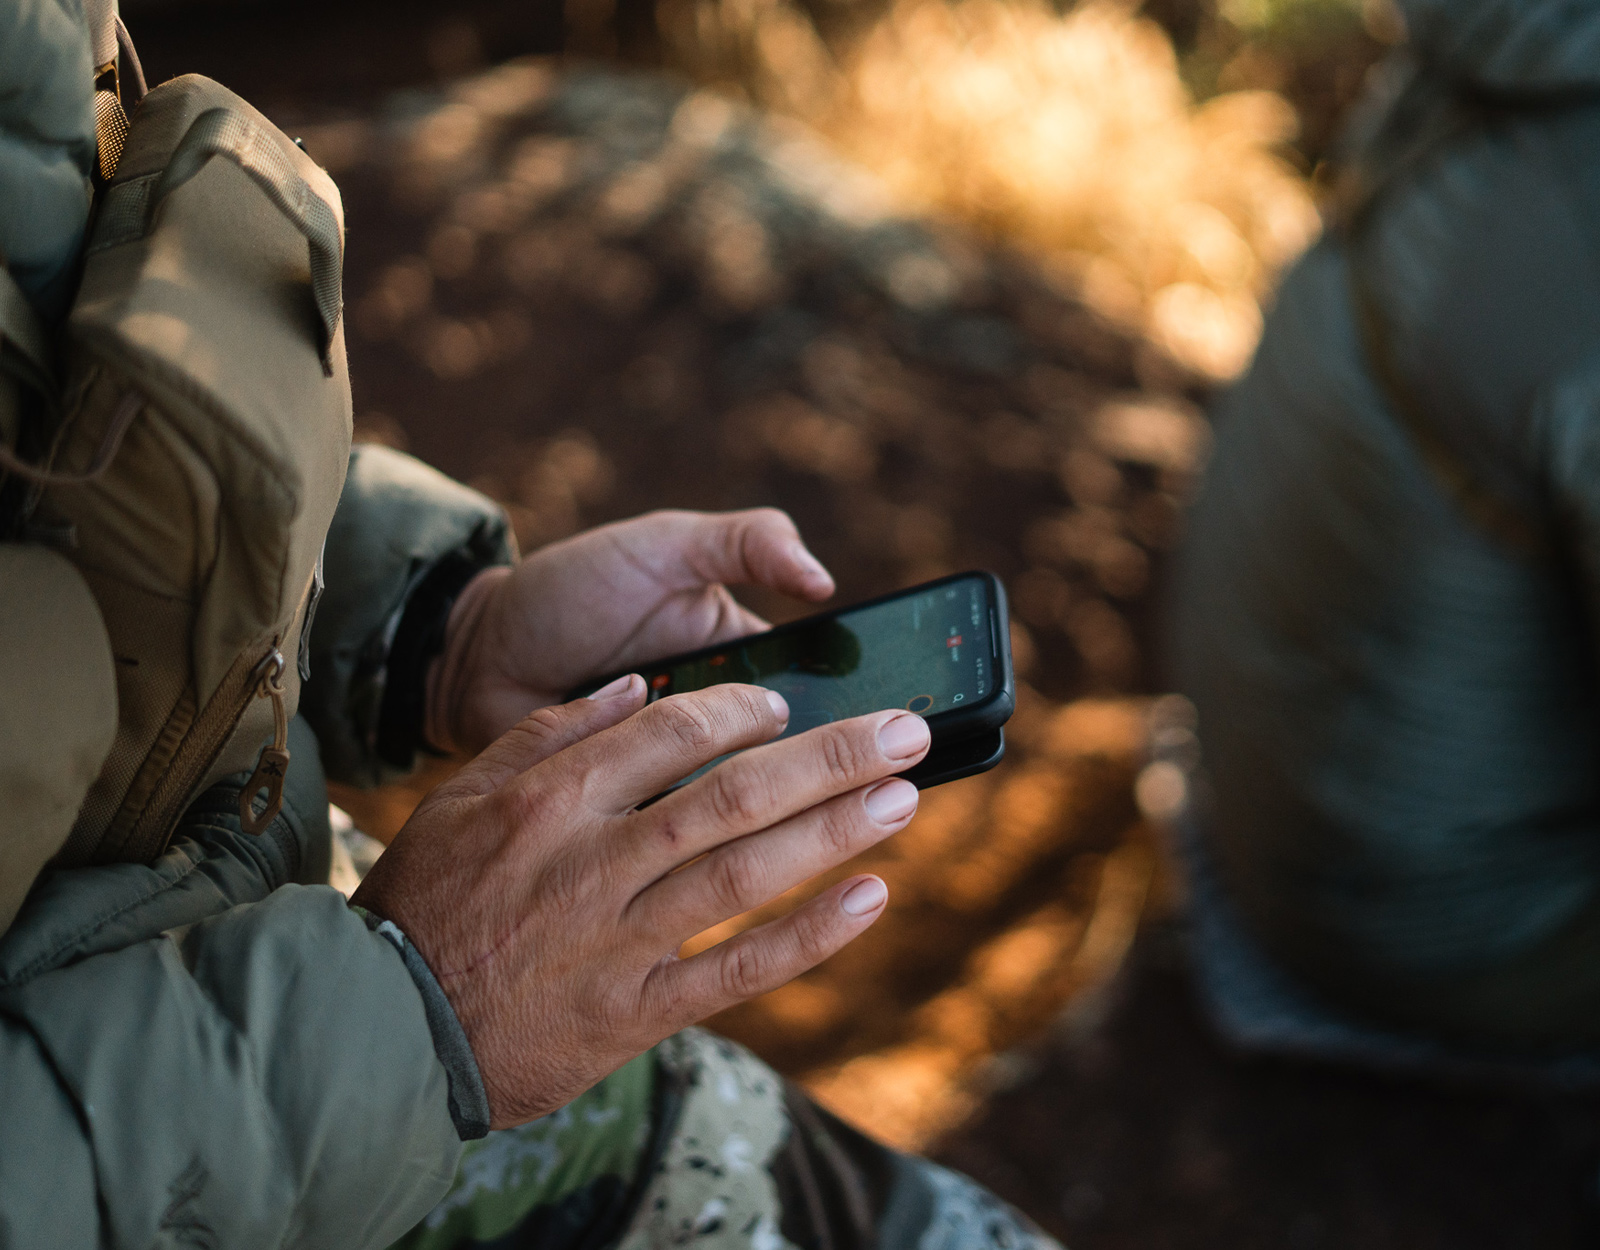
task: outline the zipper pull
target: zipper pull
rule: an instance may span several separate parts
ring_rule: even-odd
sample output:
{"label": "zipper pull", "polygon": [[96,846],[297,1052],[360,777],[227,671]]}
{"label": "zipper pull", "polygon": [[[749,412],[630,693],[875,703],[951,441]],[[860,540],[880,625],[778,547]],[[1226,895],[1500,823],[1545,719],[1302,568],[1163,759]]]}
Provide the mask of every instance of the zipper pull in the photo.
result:
{"label": "zipper pull", "polygon": [[[287,743],[288,723],[283,682],[286,660],[275,647],[257,668],[258,678],[255,696],[272,699],[274,718],[274,737],[271,744],[263,748],[256,768],[239,797],[239,812],[243,831],[257,836],[266,830],[281,810],[284,782],[290,759]],[[268,801],[259,816],[254,811],[254,799],[264,789]]]}

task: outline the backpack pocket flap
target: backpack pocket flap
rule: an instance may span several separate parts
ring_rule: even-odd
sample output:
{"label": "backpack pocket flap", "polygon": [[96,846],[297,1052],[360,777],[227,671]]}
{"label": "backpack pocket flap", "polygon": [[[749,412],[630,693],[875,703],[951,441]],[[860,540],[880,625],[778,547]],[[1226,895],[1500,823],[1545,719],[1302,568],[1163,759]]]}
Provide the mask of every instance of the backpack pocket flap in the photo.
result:
{"label": "backpack pocket flap", "polygon": [[[296,651],[321,547],[343,484],[351,433],[351,405],[338,303],[343,209],[331,179],[257,111],[217,83],[192,74],[153,88],[135,111],[122,160],[98,207],[79,294],[65,327],[63,405],[48,467],[61,474],[81,473],[115,432],[120,446],[104,472],[44,489],[40,511],[75,543],[72,553],[99,599],[117,660],[122,724],[107,764],[68,844],[67,862],[151,858],[195,793],[222,773],[251,768],[274,717],[268,700],[255,697],[260,666],[280,651],[290,715],[297,699]],[[140,411],[124,430],[115,427],[131,401]]]}

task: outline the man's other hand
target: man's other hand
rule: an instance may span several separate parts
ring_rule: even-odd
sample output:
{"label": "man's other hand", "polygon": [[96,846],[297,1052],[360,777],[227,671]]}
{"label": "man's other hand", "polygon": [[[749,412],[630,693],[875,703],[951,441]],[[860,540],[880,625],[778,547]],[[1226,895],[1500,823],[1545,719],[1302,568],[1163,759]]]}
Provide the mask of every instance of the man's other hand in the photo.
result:
{"label": "man's other hand", "polygon": [[735,602],[727,586],[760,585],[808,601],[822,601],[834,592],[833,579],[805,547],[791,519],[781,511],[765,508],[724,514],[662,511],[593,529],[535,551],[513,567],[485,571],[462,592],[448,622],[445,648],[428,677],[427,737],[437,746],[479,751],[535,709],[557,703],[581,681],[639,663],[764,630],[769,624]]}
{"label": "man's other hand", "polygon": [[[684,960],[677,955],[684,941],[835,866],[906,826],[916,809],[917,792],[897,774],[924,757],[930,740],[925,722],[913,713],[886,711],[835,723],[774,743],[789,717],[782,697],[752,685],[728,684],[663,699],[647,706],[643,678],[631,674],[590,698],[534,711],[426,799],[364,881],[354,901],[397,923],[416,945],[457,1011],[482,1073],[495,1128],[547,1114],[659,1040],[707,1015],[775,988],[816,965],[858,935],[881,914],[888,892],[874,875],[850,877],[782,917]],[[718,756],[742,752],[646,808],[637,805]]]}

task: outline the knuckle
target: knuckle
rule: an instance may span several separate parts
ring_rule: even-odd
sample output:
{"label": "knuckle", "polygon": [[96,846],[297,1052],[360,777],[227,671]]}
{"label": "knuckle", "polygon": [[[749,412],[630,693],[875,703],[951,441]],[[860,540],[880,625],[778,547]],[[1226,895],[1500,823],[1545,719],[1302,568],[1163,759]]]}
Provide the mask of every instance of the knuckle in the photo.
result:
{"label": "knuckle", "polygon": [[558,749],[571,744],[577,738],[576,727],[567,709],[560,706],[547,706],[529,714],[516,726],[534,745],[547,746],[553,745]]}
{"label": "knuckle", "polygon": [[503,749],[508,749],[512,757],[520,759],[546,757],[553,753],[552,744],[560,744],[562,735],[559,718],[553,715],[554,709],[544,708],[526,716],[506,731],[502,739]]}
{"label": "knuckle", "polygon": [[578,809],[588,813],[604,807],[607,795],[613,783],[613,778],[608,770],[596,763],[590,763],[584,767],[557,777],[557,795],[568,810]]}
{"label": "knuckle", "polygon": [[626,984],[620,981],[608,981],[594,996],[588,1010],[589,1017],[598,1022],[607,1033],[614,1035],[627,1031],[637,1020],[640,1007],[638,995]]}
{"label": "knuckle", "polygon": [[747,686],[740,690],[741,699],[740,703],[741,709],[748,718],[751,729],[757,733],[770,734],[776,726],[777,720],[766,689],[758,686]]}
{"label": "knuckle", "polygon": [[543,736],[560,735],[567,729],[565,723],[568,718],[564,715],[565,709],[557,704],[538,709],[524,718],[524,723],[532,727]]}
{"label": "knuckle", "polygon": [[759,688],[725,686],[722,690],[731,698],[727,708],[730,720],[737,722],[739,738],[757,741],[771,736],[775,723],[775,717],[763,691]]}
{"label": "knuckle", "polygon": [[808,968],[818,964],[832,953],[835,945],[833,940],[834,926],[827,915],[814,908],[797,915],[795,942],[802,962]]}
{"label": "knuckle", "polygon": [[832,803],[821,809],[819,835],[826,849],[835,859],[845,859],[855,852],[860,822],[858,814],[859,805]]}
{"label": "knuckle", "polygon": [[719,907],[730,916],[740,914],[759,902],[760,874],[757,866],[748,855],[739,850],[730,850],[712,858],[709,875],[710,889]]}
{"label": "knuckle", "polygon": [[841,787],[853,784],[864,772],[865,754],[858,746],[850,732],[842,727],[830,727],[830,731],[823,734],[819,743],[819,756],[829,781]]}
{"label": "knuckle", "polygon": [[742,1001],[758,995],[764,988],[765,962],[758,948],[750,943],[743,943],[730,950],[722,965],[722,988],[726,998]]}
{"label": "knuckle", "polygon": [[662,843],[669,848],[675,848],[683,836],[679,826],[670,813],[652,813],[647,813],[648,825],[656,840]]}
{"label": "knuckle", "polygon": [[742,832],[762,823],[762,814],[767,804],[767,788],[763,774],[758,771],[731,768],[726,765],[712,771],[707,779],[709,784],[708,800],[713,816],[721,827]]}
{"label": "knuckle", "polygon": [[666,735],[691,752],[703,752],[714,747],[718,740],[717,725],[713,717],[700,701],[684,699],[665,699],[655,705],[659,710],[657,716]]}

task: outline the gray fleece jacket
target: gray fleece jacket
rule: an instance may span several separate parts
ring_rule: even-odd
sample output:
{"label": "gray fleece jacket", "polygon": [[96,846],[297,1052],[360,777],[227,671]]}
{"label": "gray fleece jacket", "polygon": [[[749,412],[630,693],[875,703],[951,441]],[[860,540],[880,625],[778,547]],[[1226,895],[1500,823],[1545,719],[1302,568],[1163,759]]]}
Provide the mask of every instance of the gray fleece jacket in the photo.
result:
{"label": "gray fleece jacket", "polygon": [[[1178,597],[1178,657],[1182,683],[1199,708],[1202,744],[1215,795],[1210,844],[1231,895],[1271,951],[1328,990],[1400,1010],[1436,985],[1482,983],[1547,948],[1600,909],[1600,242],[1600,7],[1575,0],[1412,0],[1402,3],[1412,37],[1353,127],[1351,212],[1286,278],[1251,372],[1216,405],[1216,449],[1191,521]],[[1600,943],[1587,957],[1600,990]]]}

